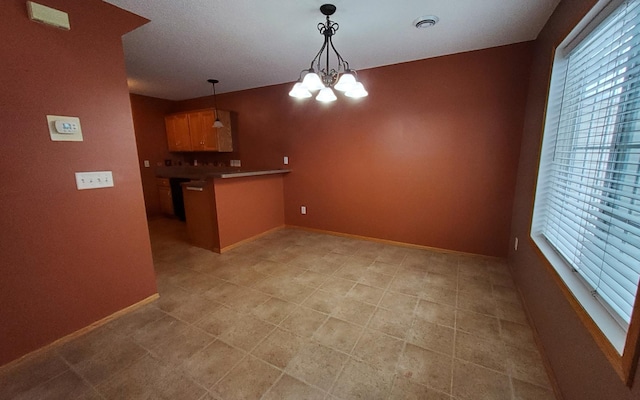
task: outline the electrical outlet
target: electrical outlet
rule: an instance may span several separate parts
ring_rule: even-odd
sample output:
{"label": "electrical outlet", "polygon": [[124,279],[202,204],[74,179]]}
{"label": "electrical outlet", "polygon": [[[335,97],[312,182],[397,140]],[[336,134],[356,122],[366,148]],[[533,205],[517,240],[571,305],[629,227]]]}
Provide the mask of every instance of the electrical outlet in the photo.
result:
{"label": "electrical outlet", "polygon": [[148,160],[144,160],[144,167],[149,168],[150,166],[150,161]]}
{"label": "electrical outlet", "polygon": [[514,244],[514,250],[517,251],[518,249],[519,240],[518,237],[515,237]]}
{"label": "electrical outlet", "polygon": [[112,171],[96,171],[94,172],[76,172],[75,176],[77,188],[79,190],[93,189],[110,187],[114,186]]}
{"label": "electrical outlet", "polygon": [[301,206],[300,211],[302,215],[306,215],[307,214],[307,210],[306,206]]}
{"label": "electrical outlet", "polygon": [[288,156],[284,156],[283,159],[283,163],[284,165],[288,165],[289,164],[289,160]]}

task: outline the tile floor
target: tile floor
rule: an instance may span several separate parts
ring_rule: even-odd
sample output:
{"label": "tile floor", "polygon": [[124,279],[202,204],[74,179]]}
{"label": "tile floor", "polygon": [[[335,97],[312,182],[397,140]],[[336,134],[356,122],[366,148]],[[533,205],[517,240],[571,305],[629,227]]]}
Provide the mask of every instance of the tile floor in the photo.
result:
{"label": "tile floor", "polygon": [[345,399],[538,400],[555,399],[505,262],[405,248],[290,229],[277,231],[222,255],[189,246],[182,222],[162,219],[149,222],[160,296],[159,300],[76,339],[0,373],[0,398],[7,399]]}

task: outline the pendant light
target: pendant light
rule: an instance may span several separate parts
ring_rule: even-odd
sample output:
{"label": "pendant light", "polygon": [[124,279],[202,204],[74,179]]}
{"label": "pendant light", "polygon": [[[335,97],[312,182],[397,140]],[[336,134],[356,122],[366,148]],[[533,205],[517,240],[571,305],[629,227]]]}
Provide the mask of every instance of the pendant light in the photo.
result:
{"label": "pendant light", "polygon": [[[356,78],[356,71],[349,68],[349,64],[337,51],[332,41],[333,36],[339,28],[338,24],[330,20],[330,16],[335,13],[336,7],[331,4],[325,4],[320,7],[321,13],[326,16],[326,23],[318,23],[318,30],[324,37],[324,43],[312,61],[309,69],[305,69],[300,73],[300,77],[289,93],[290,96],[301,99],[312,97],[311,92],[319,91],[316,100],[323,102],[331,102],[337,100],[334,90],[344,92],[346,97],[359,98],[369,95],[364,87]],[[334,68],[330,67],[330,50],[336,54],[332,57],[338,63]],[[321,64],[324,56],[324,65]]]}
{"label": "pendant light", "polygon": [[219,120],[217,112],[218,111],[217,106],[217,101],[216,97],[215,84],[220,82],[218,80],[214,79],[208,79],[208,82],[212,84],[213,88],[214,104],[215,118],[216,116],[213,126],[215,128],[220,128],[224,127],[224,124]]}

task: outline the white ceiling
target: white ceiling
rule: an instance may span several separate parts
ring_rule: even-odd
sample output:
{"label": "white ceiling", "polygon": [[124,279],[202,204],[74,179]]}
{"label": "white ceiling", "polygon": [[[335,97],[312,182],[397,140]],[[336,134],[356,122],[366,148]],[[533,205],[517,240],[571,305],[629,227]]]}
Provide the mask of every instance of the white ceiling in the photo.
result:
{"label": "white ceiling", "polygon": [[[211,95],[211,86],[206,79],[213,78],[220,80],[215,90],[220,93],[297,81],[301,69],[307,68],[324,40],[315,27],[325,19],[318,9],[327,0],[147,0],[104,0],[152,21],[123,37],[130,92],[173,100]],[[338,11],[330,18],[341,26],[333,39],[337,49],[353,68],[358,70],[531,40],[535,39],[560,0],[332,0]],[[437,15],[441,20],[435,27],[417,30],[413,25],[414,19],[425,15]]]}

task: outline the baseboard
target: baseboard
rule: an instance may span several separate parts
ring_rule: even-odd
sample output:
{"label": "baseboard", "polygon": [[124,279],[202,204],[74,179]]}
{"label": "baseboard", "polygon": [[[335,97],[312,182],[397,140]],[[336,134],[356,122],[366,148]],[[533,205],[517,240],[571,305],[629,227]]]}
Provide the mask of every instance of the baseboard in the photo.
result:
{"label": "baseboard", "polygon": [[291,225],[285,225],[286,228],[302,230],[312,232],[319,233],[348,238],[363,240],[385,244],[415,249],[430,251],[434,252],[478,258],[486,260],[500,261],[504,261],[506,257],[491,256],[465,252],[439,248],[403,242],[377,238],[358,235],[332,231],[306,227]]}
{"label": "baseboard", "polygon": [[[514,279],[517,292],[523,307],[527,321],[533,333],[534,341],[542,359],[544,367],[547,373],[552,389],[557,400],[564,400],[561,390],[552,367],[541,340],[528,307],[527,306],[524,296]],[[514,276],[511,264],[509,264],[509,269],[513,279]]]}
{"label": "baseboard", "polygon": [[229,251],[238,247],[242,245],[253,241],[276,231],[283,229],[286,226],[282,225],[271,229],[251,237],[232,244],[223,248],[219,249],[215,249],[215,251],[222,254],[223,253]]}
{"label": "baseboard", "polygon": [[1,366],[0,367],[0,373],[11,368],[16,365],[22,362],[40,355],[66,343],[86,334],[101,326],[135,310],[156,300],[159,298],[159,294],[156,293],[138,302],[118,311],[87,326],[71,333],[58,339],[53,342],[26,354],[21,357]]}

